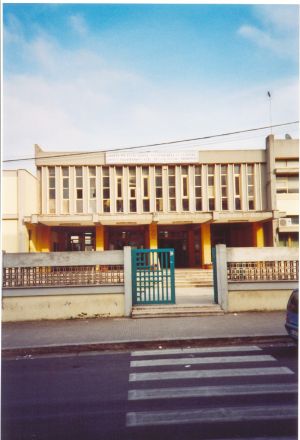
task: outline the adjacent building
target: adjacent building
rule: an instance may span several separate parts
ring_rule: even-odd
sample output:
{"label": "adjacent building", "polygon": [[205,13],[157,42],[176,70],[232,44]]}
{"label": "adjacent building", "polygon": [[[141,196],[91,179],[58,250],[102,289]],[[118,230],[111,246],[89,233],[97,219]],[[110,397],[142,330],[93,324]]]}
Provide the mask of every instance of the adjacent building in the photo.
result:
{"label": "adjacent building", "polygon": [[176,267],[209,267],[211,263],[211,248],[221,242],[231,247],[248,246],[298,246],[299,200],[299,187],[298,183],[299,161],[298,140],[287,139],[275,140],[271,134],[266,140],[266,148],[259,150],[214,150],[138,153],[134,150],[119,152],[78,153],[46,152],[36,145],[35,150],[37,178],[24,170],[4,171],[3,211],[2,234],[3,249],[8,252],[35,252],[121,249],[127,245],[140,248],[175,248]]}

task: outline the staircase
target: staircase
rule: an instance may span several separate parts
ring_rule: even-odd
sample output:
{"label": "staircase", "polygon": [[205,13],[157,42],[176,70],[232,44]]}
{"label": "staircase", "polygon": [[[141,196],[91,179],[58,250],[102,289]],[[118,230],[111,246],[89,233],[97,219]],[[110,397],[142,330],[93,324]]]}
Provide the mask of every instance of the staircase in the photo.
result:
{"label": "staircase", "polygon": [[175,287],[196,287],[213,286],[213,273],[212,269],[200,269],[175,269]]}
{"label": "staircase", "polygon": [[204,269],[175,269],[175,288],[176,304],[168,305],[141,305],[132,307],[132,318],[177,317],[182,317],[203,316],[224,314],[224,312],[218,304],[214,304],[213,299],[213,271]]}

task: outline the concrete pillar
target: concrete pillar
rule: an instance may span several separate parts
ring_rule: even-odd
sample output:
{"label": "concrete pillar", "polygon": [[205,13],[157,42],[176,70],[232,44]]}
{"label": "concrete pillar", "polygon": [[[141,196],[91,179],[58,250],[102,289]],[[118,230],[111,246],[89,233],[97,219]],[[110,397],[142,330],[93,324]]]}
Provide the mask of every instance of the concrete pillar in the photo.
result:
{"label": "concrete pillar", "polygon": [[212,263],[211,258],[211,237],[210,224],[201,224],[201,256],[202,266],[211,266]]}
{"label": "concrete pillar", "polygon": [[104,226],[102,225],[97,225],[96,228],[96,251],[104,251]]}
{"label": "concrete pillar", "polygon": [[149,226],[149,248],[152,249],[157,249],[158,247],[158,228],[156,223],[151,223]]}
{"label": "concrete pillar", "polygon": [[216,258],[217,282],[218,298],[218,302],[224,311],[228,311],[228,291],[227,268],[227,254],[226,245],[222,244],[218,244],[220,245],[216,245]]}
{"label": "concrete pillar", "polygon": [[51,238],[50,240],[51,234],[51,230],[49,226],[39,224],[37,227],[37,250],[40,252],[50,252],[51,244]]}
{"label": "concrete pillar", "polygon": [[264,231],[263,226],[261,223],[257,222],[258,223],[253,223],[252,227],[253,235],[253,245],[256,247],[264,247]]}
{"label": "concrete pillar", "polygon": [[131,316],[132,306],[132,266],[131,251],[131,247],[127,246],[126,245],[123,249],[124,255],[124,295],[125,293],[124,302],[124,315],[128,317],[129,316]]}

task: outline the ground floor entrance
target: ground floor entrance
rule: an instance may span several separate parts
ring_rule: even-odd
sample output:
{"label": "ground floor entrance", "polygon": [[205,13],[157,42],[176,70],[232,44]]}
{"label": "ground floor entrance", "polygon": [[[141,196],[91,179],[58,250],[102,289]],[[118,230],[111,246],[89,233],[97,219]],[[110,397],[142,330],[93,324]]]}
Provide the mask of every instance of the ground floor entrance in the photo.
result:
{"label": "ground floor entrance", "polygon": [[223,243],[230,247],[269,246],[266,233],[268,225],[257,222],[241,223],[215,223],[164,225],[154,223],[143,225],[123,225],[65,226],[29,225],[29,247],[31,252],[83,251],[120,250],[127,246],[137,249],[158,249],[173,248],[175,252],[175,268],[211,268],[211,260],[212,248],[217,244]]}

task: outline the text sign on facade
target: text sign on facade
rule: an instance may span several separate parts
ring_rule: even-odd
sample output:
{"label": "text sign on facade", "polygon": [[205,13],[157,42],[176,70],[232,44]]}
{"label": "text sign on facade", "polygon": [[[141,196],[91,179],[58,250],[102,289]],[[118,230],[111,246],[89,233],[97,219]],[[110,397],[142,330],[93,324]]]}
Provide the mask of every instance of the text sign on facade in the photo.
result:
{"label": "text sign on facade", "polygon": [[110,152],[106,153],[106,164],[134,164],[157,163],[164,163],[168,164],[173,163],[197,163],[199,160],[197,151],[173,152],[166,152],[162,153],[154,151],[152,152],[143,152],[139,153],[123,152]]}

